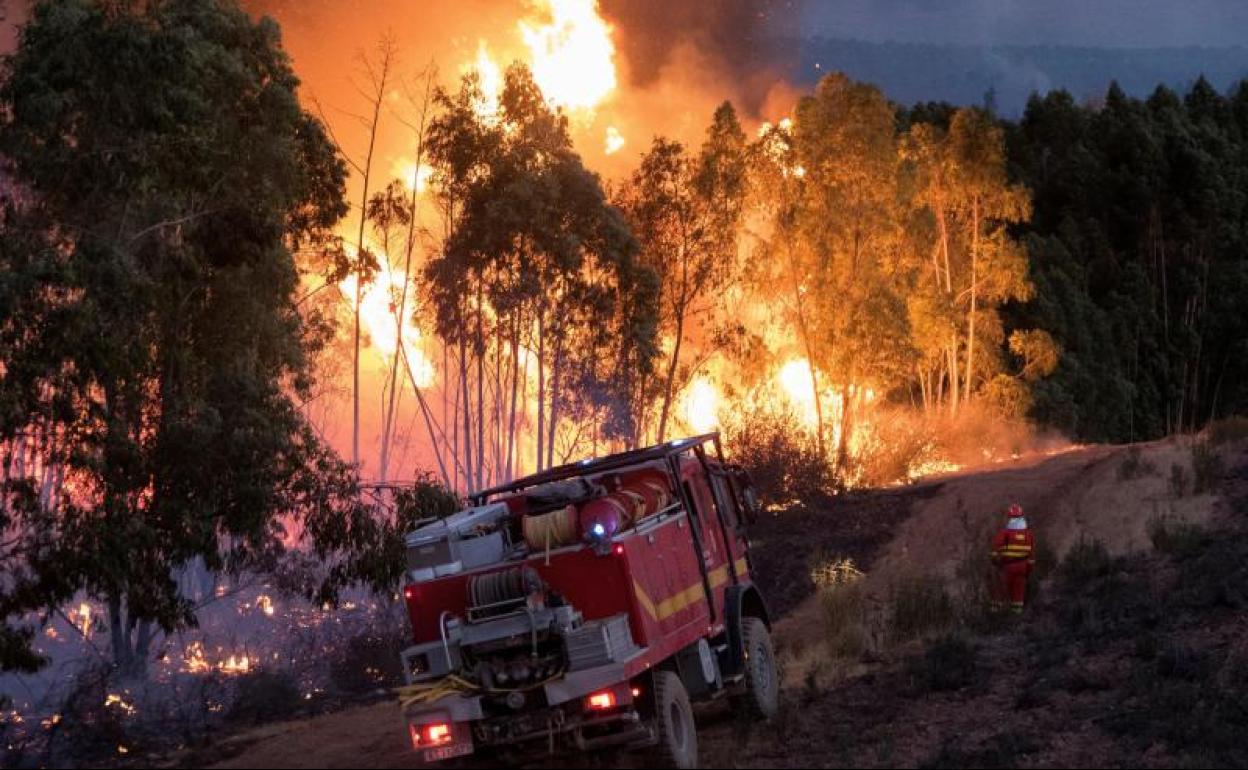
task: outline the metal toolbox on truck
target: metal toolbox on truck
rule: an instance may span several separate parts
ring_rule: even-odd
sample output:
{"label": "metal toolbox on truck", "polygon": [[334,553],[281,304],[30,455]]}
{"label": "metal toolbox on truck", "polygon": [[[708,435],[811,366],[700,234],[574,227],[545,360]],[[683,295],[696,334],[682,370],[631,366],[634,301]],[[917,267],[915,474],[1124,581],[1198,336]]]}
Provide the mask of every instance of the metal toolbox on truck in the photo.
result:
{"label": "metal toolbox on truck", "polygon": [[506,523],[510,515],[507,506],[501,503],[493,503],[468,509],[409,534],[406,539],[407,567],[412,582],[424,582],[503,561],[514,548]]}

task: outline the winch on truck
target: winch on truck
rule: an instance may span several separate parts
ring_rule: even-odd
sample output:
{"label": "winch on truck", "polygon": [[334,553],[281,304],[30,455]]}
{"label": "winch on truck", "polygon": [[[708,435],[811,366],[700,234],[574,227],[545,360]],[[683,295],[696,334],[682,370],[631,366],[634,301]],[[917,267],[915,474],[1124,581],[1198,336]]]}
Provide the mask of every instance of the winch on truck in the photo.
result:
{"label": "winch on truck", "polygon": [[779,683],[765,602],[754,582],[744,526],[758,515],[758,500],[745,471],[724,461],[718,434],[709,434],[559,467],[472,495],[469,509],[417,529],[407,537],[407,583],[404,590],[415,643],[402,654],[407,686],[400,690],[412,742],[420,761],[433,762],[476,753],[503,755],[619,747],[651,751],[656,764],[695,768],[699,752],[692,703],[727,697],[757,718],[769,719],[777,712]]}

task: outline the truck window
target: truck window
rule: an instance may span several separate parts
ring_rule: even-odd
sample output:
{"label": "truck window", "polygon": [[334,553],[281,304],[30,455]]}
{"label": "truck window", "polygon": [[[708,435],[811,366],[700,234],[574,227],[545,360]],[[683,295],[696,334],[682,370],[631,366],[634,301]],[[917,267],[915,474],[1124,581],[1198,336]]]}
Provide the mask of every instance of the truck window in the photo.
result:
{"label": "truck window", "polygon": [[686,497],[692,507],[688,512],[688,518],[698,537],[702,540],[703,531],[699,501],[690,483],[687,480],[682,482],[683,489]]}
{"label": "truck window", "polygon": [[711,483],[714,502],[726,525],[731,528],[737,527],[739,523],[737,513],[734,507],[731,503],[732,497],[730,490],[726,486],[726,478],[717,474],[711,477]]}

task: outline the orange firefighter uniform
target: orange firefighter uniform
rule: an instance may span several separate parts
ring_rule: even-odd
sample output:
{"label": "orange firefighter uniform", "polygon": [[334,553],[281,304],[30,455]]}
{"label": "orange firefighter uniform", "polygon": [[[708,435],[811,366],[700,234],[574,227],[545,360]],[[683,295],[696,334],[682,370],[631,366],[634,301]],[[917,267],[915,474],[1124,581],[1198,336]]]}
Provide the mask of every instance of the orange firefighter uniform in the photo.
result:
{"label": "orange firefighter uniform", "polygon": [[1010,509],[1007,521],[1001,530],[994,536],[992,544],[992,560],[997,570],[997,582],[994,593],[998,602],[1009,605],[1012,612],[1021,614],[1025,607],[1028,582],[1035,565],[1035,542],[1021,506],[1013,505]]}

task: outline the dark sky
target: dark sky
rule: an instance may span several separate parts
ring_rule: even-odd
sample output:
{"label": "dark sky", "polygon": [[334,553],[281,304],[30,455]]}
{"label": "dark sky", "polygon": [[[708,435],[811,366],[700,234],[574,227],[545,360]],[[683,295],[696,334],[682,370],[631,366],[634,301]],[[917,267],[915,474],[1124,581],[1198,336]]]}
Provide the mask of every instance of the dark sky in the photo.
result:
{"label": "dark sky", "polygon": [[882,41],[969,44],[1044,44],[1117,47],[1214,46],[1248,45],[1248,0],[806,0],[803,21],[808,34]]}

